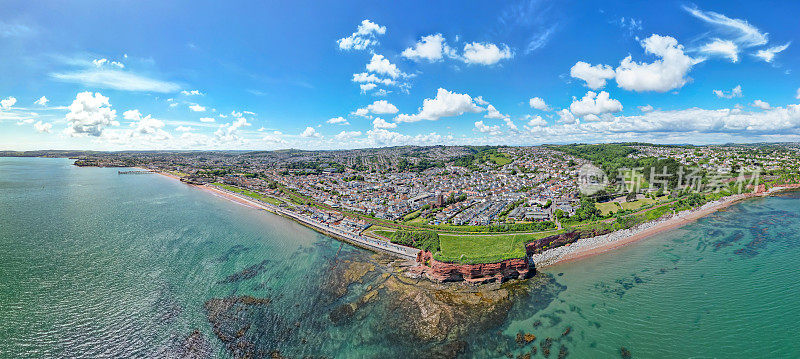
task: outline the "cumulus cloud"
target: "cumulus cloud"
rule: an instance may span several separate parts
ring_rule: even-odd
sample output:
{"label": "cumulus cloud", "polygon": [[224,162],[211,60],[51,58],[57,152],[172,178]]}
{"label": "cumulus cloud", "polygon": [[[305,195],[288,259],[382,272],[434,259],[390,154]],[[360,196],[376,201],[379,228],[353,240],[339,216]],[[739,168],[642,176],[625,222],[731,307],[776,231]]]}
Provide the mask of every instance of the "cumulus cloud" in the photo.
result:
{"label": "cumulus cloud", "polygon": [[317,138],[322,137],[321,134],[317,133],[315,129],[312,127],[306,127],[304,131],[299,135],[304,138],[317,137]]}
{"label": "cumulus cloud", "polygon": [[785,50],[789,47],[790,43],[785,43],[787,44],[772,47],[765,49],[758,50],[754,55],[759,58],[768,63],[771,63],[774,59],[776,54],[781,52]]}
{"label": "cumulus cloud", "polygon": [[373,120],[373,128],[376,129],[392,129],[397,127],[397,123],[390,123],[378,117]]}
{"label": "cumulus cloud", "polygon": [[732,89],[728,92],[721,90],[713,90],[713,93],[717,96],[721,98],[732,99],[730,98],[741,97],[743,96],[741,85],[738,85]]}
{"label": "cumulus cloud", "polygon": [[607,80],[615,77],[615,71],[611,66],[598,64],[593,66],[586,62],[578,61],[570,70],[571,77],[580,79],[586,82],[586,86],[592,89],[598,89],[605,86]]}
{"label": "cumulus cloud", "polygon": [[404,57],[416,61],[420,61],[425,60],[429,62],[434,62],[441,61],[445,55],[455,57],[454,50],[447,45],[443,36],[439,33],[431,35],[424,36],[413,46],[405,49],[401,54]]}
{"label": "cumulus cloud", "polygon": [[618,100],[610,98],[610,94],[606,91],[602,91],[598,94],[592,91],[588,91],[583,98],[579,100],[573,97],[573,101],[570,107],[570,112],[576,116],[581,117],[588,115],[602,115],[602,114],[619,112],[623,109],[622,105]]}
{"label": "cumulus cloud", "polygon": [[358,83],[377,83],[385,85],[394,85],[395,81],[391,79],[385,78],[380,78],[374,74],[370,74],[365,72],[363,73],[359,73],[353,74],[353,78],[352,81]]}
{"label": "cumulus cloud", "polygon": [[527,124],[530,128],[537,127],[543,127],[547,126],[547,122],[542,117],[537,115],[537,116],[526,115],[525,118],[527,120]]}
{"label": "cumulus cloud", "polygon": [[341,117],[334,117],[336,118],[331,118],[326,121],[326,123],[331,124],[348,125],[349,123],[345,118]]}
{"label": "cumulus cloud", "polygon": [[399,111],[397,107],[385,100],[378,100],[369,105],[365,108],[370,112],[374,114],[394,114]]}
{"label": "cumulus cloud", "polygon": [[642,112],[649,112],[654,110],[653,106],[649,105],[639,106],[638,105],[638,109]]}
{"label": "cumulus cloud", "polygon": [[730,59],[734,63],[739,62],[739,48],[733,41],[729,40],[724,40],[716,38],[710,42],[702,46],[699,50],[700,52],[710,56],[721,56]]}
{"label": "cumulus cloud", "polygon": [[361,93],[365,93],[370,91],[376,88],[378,86],[374,83],[367,83],[365,84],[360,84],[360,87]]}
{"label": "cumulus cloud", "polygon": [[116,111],[112,109],[108,97],[102,96],[100,93],[83,92],[76,94],[76,98],[68,108],[69,112],[65,117],[68,123],[66,134],[73,136],[89,135],[97,137],[101,136],[105,128],[112,125],[118,125],[116,119]]}
{"label": "cumulus cloud", "polygon": [[351,114],[357,116],[369,118],[369,110],[366,108],[359,108],[352,112]]}
{"label": "cumulus cloud", "polygon": [[240,128],[252,125],[239,113],[234,112],[232,113],[235,118],[232,122],[225,124],[221,124],[218,129],[214,133],[214,135],[217,140],[221,142],[242,142],[242,138],[240,137],[239,132]]}
{"label": "cumulus cloud", "polygon": [[392,63],[382,55],[374,53],[370,61],[366,66],[366,69],[371,72],[391,77],[393,79],[397,78],[404,74],[396,65]]}
{"label": "cumulus cloud", "polygon": [[490,104],[486,107],[487,113],[484,117],[490,119],[503,119],[508,118],[508,116],[501,113],[492,105]]}
{"label": "cumulus cloud", "polygon": [[480,132],[489,134],[491,136],[496,136],[502,134],[498,125],[494,125],[490,126],[489,125],[485,125],[483,121],[482,120],[474,123],[475,129]]}
{"label": "cumulus cloud", "polygon": [[8,109],[15,105],[17,101],[18,100],[14,97],[9,96],[7,98],[0,100],[0,109]]}
{"label": "cumulus cloud", "polygon": [[42,106],[46,106],[49,101],[44,95],[34,102],[34,104]]}
{"label": "cumulus cloud", "polygon": [[766,110],[770,109],[771,107],[769,103],[758,99],[756,99],[752,104],[753,106],[761,109]]}
{"label": "cumulus cloud", "polygon": [[205,112],[207,108],[198,104],[191,104],[189,107],[191,111],[196,112]]}
{"label": "cumulus cloud", "polygon": [[169,139],[173,136],[163,130],[165,125],[163,121],[151,117],[151,115],[143,116],[137,109],[125,111],[123,114],[123,118],[129,121],[132,121],[130,125],[133,129],[129,132],[127,137],[143,137],[149,140],[155,140],[157,141]]}
{"label": "cumulus cloud", "polygon": [[436,121],[443,117],[447,117],[458,116],[465,113],[476,113],[482,111],[482,108],[476,105],[473,101],[472,97],[467,94],[461,94],[449,91],[439,87],[436,97],[432,99],[425,99],[422,106],[417,114],[410,115],[404,114],[398,115],[395,120],[399,122],[416,122],[422,120]]}
{"label": "cumulus cloud", "polygon": [[559,117],[559,121],[562,123],[567,124],[573,124],[577,122],[577,120],[573,114],[567,109],[562,109],[557,113]]}
{"label": "cumulus cloud", "polygon": [[497,44],[474,42],[465,44],[462,55],[462,59],[465,63],[470,64],[493,65],[502,60],[512,58],[514,54],[508,46],[504,44],[498,47]]}
{"label": "cumulus cloud", "polygon": [[200,96],[204,96],[204,94],[198,90],[182,90],[181,93],[182,94],[186,96],[194,96],[198,95]]}
{"label": "cumulus cloud", "polygon": [[182,132],[189,132],[194,130],[195,129],[190,126],[182,126],[182,125],[175,128],[175,131]]}
{"label": "cumulus cloud", "polygon": [[550,109],[549,107],[542,98],[536,97],[534,97],[529,100],[529,103],[530,107],[538,110],[545,111],[549,111]]}
{"label": "cumulus cloud", "polygon": [[363,50],[378,43],[376,36],[386,34],[386,26],[381,26],[367,19],[366,19],[361,22],[356,31],[347,37],[337,40],[337,44],[341,50]]}
{"label": "cumulus cloud", "polygon": [[697,61],[684,53],[684,48],[673,37],[654,34],[643,41],[645,52],[661,58],[651,63],[638,63],[633,61],[630,55],[624,59],[616,70],[616,82],[621,88],[638,92],[649,91],[664,92],[681,87],[688,82],[686,76],[691,68]]}
{"label": "cumulus cloud", "polygon": [[335,135],[334,136],[335,139],[341,141],[346,141],[351,140],[358,137],[362,135],[362,131],[341,131],[341,132]]}
{"label": "cumulus cloud", "polygon": [[33,124],[35,130],[40,133],[50,133],[52,128],[52,123],[45,123],[41,121],[37,122]]}

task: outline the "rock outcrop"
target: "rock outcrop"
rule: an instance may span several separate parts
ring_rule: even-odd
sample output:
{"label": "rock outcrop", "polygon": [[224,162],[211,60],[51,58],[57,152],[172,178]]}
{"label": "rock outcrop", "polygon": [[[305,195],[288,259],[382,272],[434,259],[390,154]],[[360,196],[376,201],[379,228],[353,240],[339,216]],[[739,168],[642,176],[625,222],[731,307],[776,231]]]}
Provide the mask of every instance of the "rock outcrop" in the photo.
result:
{"label": "rock outcrop", "polygon": [[431,280],[439,282],[464,281],[470,283],[504,282],[509,279],[526,278],[533,274],[527,258],[522,258],[510,259],[494,263],[469,264],[449,263],[439,261],[433,258],[431,252],[420,252],[417,259],[418,263],[427,263],[429,267],[425,270],[424,275]]}

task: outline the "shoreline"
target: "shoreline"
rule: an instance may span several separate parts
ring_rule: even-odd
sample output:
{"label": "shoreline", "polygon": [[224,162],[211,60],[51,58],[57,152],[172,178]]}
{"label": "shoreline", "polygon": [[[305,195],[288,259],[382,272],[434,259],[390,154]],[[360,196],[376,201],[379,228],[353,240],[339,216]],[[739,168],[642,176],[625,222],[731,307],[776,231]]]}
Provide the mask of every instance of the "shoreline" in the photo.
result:
{"label": "shoreline", "polygon": [[[374,252],[387,253],[406,260],[414,259],[419,250],[414,248],[404,247],[391,243],[382,243],[377,240],[369,238],[359,238],[363,236],[347,233],[342,231],[301,216],[292,212],[273,205],[250,199],[241,196],[213,186],[203,185],[187,184],[198,189],[205,191],[213,195],[233,202],[253,209],[262,210],[281,217],[287,219],[337,240]],[[161,171],[155,171],[155,173],[180,181],[180,177]],[[149,170],[141,167],[133,167],[142,170]]]}
{"label": "shoreline", "polygon": [[581,239],[567,246],[557,247],[532,256],[537,269],[549,268],[567,264],[615,250],[668,231],[680,228],[717,212],[741,201],[752,198],[760,198],[784,191],[800,188],[800,184],[793,184],[782,187],[775,187],[766,192],[732,195],[719,200],[707,203],[700,207],[680,212],[663,219],[645,223],[635,227],[614,232],[599,236]]}

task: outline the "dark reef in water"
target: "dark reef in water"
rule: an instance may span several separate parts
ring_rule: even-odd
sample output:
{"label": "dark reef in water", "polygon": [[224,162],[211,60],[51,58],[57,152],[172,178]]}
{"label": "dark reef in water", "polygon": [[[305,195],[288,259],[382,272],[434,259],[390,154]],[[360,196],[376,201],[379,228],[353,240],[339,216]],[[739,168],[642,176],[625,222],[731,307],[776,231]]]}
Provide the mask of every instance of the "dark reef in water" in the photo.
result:
{"label": "dark reef in water", "polygon": [[241,271],[228,276],[223,280],[218,283],[224,284],[229,283],[233,283],[253,278],[265,270],[268,262],[270,261],[266,259],[261,262],[257,264],[252,265],[246,268]]}

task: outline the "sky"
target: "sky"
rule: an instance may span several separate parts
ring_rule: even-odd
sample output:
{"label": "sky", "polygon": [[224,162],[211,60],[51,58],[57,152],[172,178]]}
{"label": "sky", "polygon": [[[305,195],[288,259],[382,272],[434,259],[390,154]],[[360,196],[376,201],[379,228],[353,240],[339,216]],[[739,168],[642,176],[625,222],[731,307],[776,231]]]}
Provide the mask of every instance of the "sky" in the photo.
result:
{"label": "sky", "polygon": [[800,141],[800,52],[798,46],[800,2],[566,1],[232,1],[10,1],[4,1],[0,19],[0,150],[70,149],[75,150],[341,149],[409,145],[524,145],[637,141],[670,144],[699,144]]}

